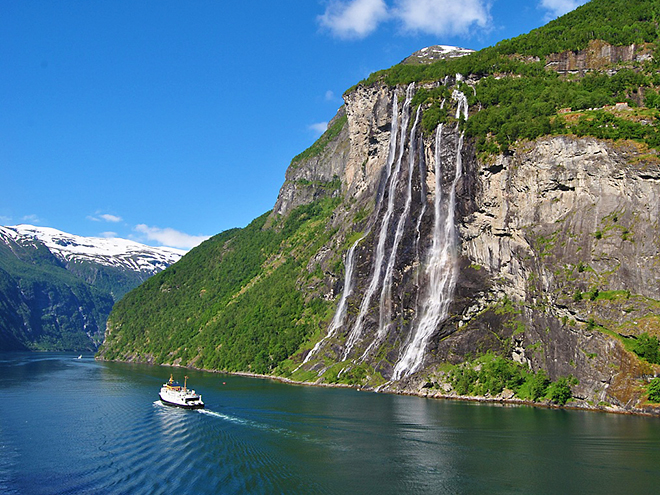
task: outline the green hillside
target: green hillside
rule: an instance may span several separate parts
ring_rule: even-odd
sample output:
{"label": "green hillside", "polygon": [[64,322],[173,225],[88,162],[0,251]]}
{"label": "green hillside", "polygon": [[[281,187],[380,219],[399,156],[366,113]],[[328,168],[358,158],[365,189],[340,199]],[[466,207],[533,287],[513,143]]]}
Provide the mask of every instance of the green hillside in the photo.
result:
{"label": "green hillside", "polygon": [[95,350],[88,334],[99,336],[103,330],[106,316],[110,311],[114,300],[110,295],[89,285],[65,269],[43,244],[39,243],[23,246],[14,243],[11,248],[6,244],[0,242],[0,350]]}
{"label": "green hillside", "polygon": [[[534,139],[543,135],[568,133],[610,139],[631,139],[656,147],[660,145],[660,137],[657,126],[660,79],[658,71],[660,58],[656,56],[645,62],[606,64],[582,75],[563,76],[545,67],[549,55],[569,51],[586,50],[595,39],[616,46],[636,45],[636,49],[655,55],[658,49],[658,22],[660,18],[660,4],[650,0],[623,2],[616,0],[594,0],[536,30],[464,57],[439,61],[429,65],[412,65],[402,64],[374,73],[359,84],[370,85],[381,81],[389,86],[437,81],[459,74],[481,78],[472,90],[466,90],[470,105],[482,108],[467,124],[466,130],[477,142],[477,151],[485,153],[506,152],[511,144],[521,139]],[[417,97],[415,103],[425,109],[424,129],[430,131],[447,118],[447,111],[440,109],[441,101],[448,96],[439,89],[425,92]],[[615,115],[602,108],[624,101],[637,110],[625,116]],[[559,110],[570,109],[578,112],[595,108],[601,110],[571,115],[572,120],[566,120]],[[615,70],[611,77],[607,70]]]}
{"label": "green hillside", "polygon": [[[387,69],[375,72],[359,84],[371,84],[381,79],[390,85],[405,84],[415,81],[438,81],[448,75],[459,73],[466,75],[471,74],[481,77],[497,73],[515,73],[528,75],[539,71],[548,55],[569,51],[585,50],[593,40],[600,40],[615,46],[651,44],[654,51],[658,48],[660,5],[652,0],[633,0],[626,2],[619,0],[593,0],[588,3],[549,23],[528,33],[501,42],[464,57],[440,61],[427,65],[415,65],[399,64]],[[651,66],[658,66],[655,61]]]}
{"label": "green hillside", "polygon": [[192,365],[209,369],[246,370],[261,373],[269,372],[295,352],[306,339],[320,328],[319,324],[328,318],[332,305],[303,290],[305,282],[322,274],[305,270],[310,258],[334,233],[326,228],[327,219],[337,205],[335,200],[326,199],[301,207],[291,213],[281,224],[264,228],[269,214],[262,215],[245,228],[227,231],[212,238],[191,251],[175,265],[154,276],[118,303],[113,310],[105,342],[100,351],[104,359],[131,359]]}

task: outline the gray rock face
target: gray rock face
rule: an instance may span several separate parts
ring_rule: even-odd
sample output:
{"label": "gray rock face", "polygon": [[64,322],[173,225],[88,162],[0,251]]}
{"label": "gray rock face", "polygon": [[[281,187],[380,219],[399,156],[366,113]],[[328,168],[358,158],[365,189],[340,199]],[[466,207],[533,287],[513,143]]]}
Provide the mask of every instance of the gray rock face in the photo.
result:
{"label": "gray rock face", "polygon": [[649,47],[644,45],[614,46],[600,40],[592,40],[586,49],[575,51],[567,51],[550,55],[546,59],[546,67],[556,71],[562,74],[579,73],[583,73],[590,69],[602,69],[621,62],[641,62],[649,60],[652,58]]}
{"label": "gray rock face", "polygon": [[[512,157],[499,157],[494,164],[479,169],[480,194],[477,199],[477,210],[461,225],[464,255],[505,279],[513,289],[512,296],[522,299],[529,289],[522,256],[539,258],[535,262],[549,268],[588,266],[572,283],[585,292],[594,284],[602,284],[601,290],[625,290],[654,299],[660,299],[660,273],[645,269],[658,262],[659,242],[657,231],[660,202],[660,168],[656,157],[639,160],[637,150],[632,146],[614,147],[598,140],[555,137],[520,146]],[[560,299],[565,293],[566,276],[553,270],[543,275],[538,288],[544,291],[557,290],[557,294],[545,296]]]}
{"label": "gray rock face", "polygon": [[341,107],[336,116],[328,123],[328,131],[334,127],[341,129],[335,138],[327,141],[322,149],[301,160],[294,160],[287,170],[284,183],[280,190],[273,212],[274,215],[285,215],[295,207],[310,203],[329,194],[334,196],[338,193],[339,187],[328,187],[334,180],[338,180],[345,175],[346,164],[349,151],[348,137],[348,130],[345,124],[345,108]]}
{"label": "gray rock face", "polygon": [[[478,175],[479,193],[476,197],[476,209],[460,223],[463,257],[475,266],[482,267],[492,286],[479,297],[488,299],[498,292],[525,304],[521,318],[527,330],[513,340],[517,347],[513,356],[524,357],[535,367],[546,369],[552,377],[571,374],[579,378],[578,394],[589,399],[624,406],[640,398],[632,392],[634,380],[654,372],[624,349],[620,341],[602,332],[602,327],[623,335],[637,335],[645,331],[657,333],[657,301],[660,295],[659,253],[660,171],[658,157],[642,155],[634,144],[615,145],[589,138],[554,137],[520,145],[511,157],[500,157],[491,165],[479,164]],[[614,382],[618,390],[607,392]],[[599,299],[594,293],[612,296]],[[522,351],[534,347],[534,352]]]}
{"label": "gray rock face", "polygon": [[[616,335],[638,335],[644,331],[660,336],[660,158],[629,143],[611,143],[590,138],[554,137],[519,144],[510,154],[498,156],[486,164],[479,161],[469,140],[464,140],[456,121],[446,122],[439,137],[424,134],[415,123],[415,109],[406,107],[406,88],[358,87],[345,97],[345,127],[329,142],[322,153],[290,167],[273,215],[282,215],[329,192],[321,186],[336,176],[342,181],[337,193],[345,198],[331,221],[338,232],[314,260],[321,263],[341,248],[347,262],[347,238],[358,239],[351,256],[350,285],[345,273],[326,271],[325,292],[345,312],[332,320],[339,323],[310,351],[299,356],[303,368],[317,373],[321,381],[330,364],[344,362],[342,373],[355,374],[364,386],[385,385],[392,390],[418,392],[424,384],[441,376],[441,363],[456,363],[489,349],[548,372],[550,379],[573,374],[579,381],[573,393],[586,404],[605,403],[616,409],[640,410],[643,380],[659,371],[630,353]],[[450,273],[448,310],[433,321],[428,316],[434,284]],[[446,268],[435,274],[438,247],[455,233],[446,250]],[[437,223],[448,216],[453,195],[453,227],[441,235]],[[412,345],[419,345],[419,359],[406,362]],[[449,105],[460,112],[459,95]],[[503,301],[511,301],[516,311],[506,311]],[[430,324],[429,336],[421,335]]]}

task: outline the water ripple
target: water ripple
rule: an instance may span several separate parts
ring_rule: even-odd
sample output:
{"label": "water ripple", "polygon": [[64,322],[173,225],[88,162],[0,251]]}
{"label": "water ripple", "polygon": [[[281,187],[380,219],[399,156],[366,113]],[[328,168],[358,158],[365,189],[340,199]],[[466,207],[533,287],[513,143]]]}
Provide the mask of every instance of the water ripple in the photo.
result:
{"label": "water ripple", "polygon": [[651,492],[660,482],[660,431],[657,420],[518,408],[495,408],[339,390],[311,389],[242,378],[221,378],[217,375],[188,371],[197,389],[203,390],[208,409],[190,411],[166,406],[154,398],[162,382],[163,368],[115,364],[42,356],[13,358],[0,355],[0,388],[4,394],[0,412],[0,493],[25,495],[78,494],[111,494],[374,493],[515,492],[519,493],[604,492]]}

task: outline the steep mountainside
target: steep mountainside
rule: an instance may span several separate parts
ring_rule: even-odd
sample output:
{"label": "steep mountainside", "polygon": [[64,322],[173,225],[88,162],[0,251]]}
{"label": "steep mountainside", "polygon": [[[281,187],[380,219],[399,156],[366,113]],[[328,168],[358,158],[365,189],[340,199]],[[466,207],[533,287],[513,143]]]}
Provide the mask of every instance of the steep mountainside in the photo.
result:
{"label": "steep mountainside", "polygon": [[274,210],[244,229],[220,234],[192,251],[176,266],[157,275],[115,305],[100,357],[272,374],[303,381],[351,384],[365,388],[435,395],[478,395],[497,399],[565,402],[570,399],[577,406],[659,413],[647,394],[647,382],[660,373],[660,238],[659,75],[657,5],[651,1],[596,0],[531,33],[481,51],[435,60],[447,47],[418,51],[412,59],[374,75],[344,93],[345,104],[319,141],[292,161]]}
{"label": "steep mountainside", "polygon": [[114,302],[152,275],[178,260],[184,252],[168,248],[154,248],[123,239],[83,238],[48,228],[21,225],[13,227],[0,227],[0,350],[51,349],[94,350],[103,338],[107,316]]}

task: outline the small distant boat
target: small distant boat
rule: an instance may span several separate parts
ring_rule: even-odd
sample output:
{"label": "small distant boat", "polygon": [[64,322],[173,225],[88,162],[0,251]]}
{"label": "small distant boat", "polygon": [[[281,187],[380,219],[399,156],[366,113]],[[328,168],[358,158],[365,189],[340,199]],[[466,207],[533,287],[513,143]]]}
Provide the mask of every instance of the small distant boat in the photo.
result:
{"label": "small distant boat", "polygon": [[204,408],[204,404],[200,395],[193,390],[187,389],[187,376],[184,377],[184,385],[182,386],[177,382],[173,380],[172,373],[167,383],[163,384],[159,394],[160,399],[163,404],[189,409],[197,409]]}
{"label": "small distant boat", "polygon": [[76,358],[79,360],[82,359],[82,355],[80,355]]}

